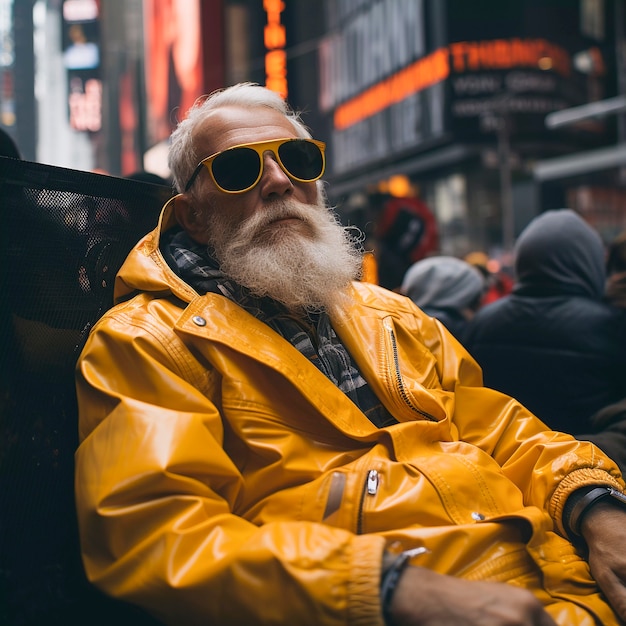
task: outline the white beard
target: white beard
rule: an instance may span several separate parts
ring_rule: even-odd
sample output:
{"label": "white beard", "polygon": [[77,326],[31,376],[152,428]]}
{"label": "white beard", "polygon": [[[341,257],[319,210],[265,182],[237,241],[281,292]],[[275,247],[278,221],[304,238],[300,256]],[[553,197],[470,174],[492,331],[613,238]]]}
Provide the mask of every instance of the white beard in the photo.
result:
{"label": "white beard", "polygon": [[[291,311],[326,311],[330,313],[342,309],[347,302],[350,282],[360,276],[362,253],[356,237],[340,224],[332,210],[323,205],[307,205],[291,199],[271,202],[241,223],[223,211],[211,211],[207,220],[209,243],[213,250],[222,270],[227,276],[259,297],[268,296],[283,304]],[[273,223],[280,218],[296,218],[302,222]]]}

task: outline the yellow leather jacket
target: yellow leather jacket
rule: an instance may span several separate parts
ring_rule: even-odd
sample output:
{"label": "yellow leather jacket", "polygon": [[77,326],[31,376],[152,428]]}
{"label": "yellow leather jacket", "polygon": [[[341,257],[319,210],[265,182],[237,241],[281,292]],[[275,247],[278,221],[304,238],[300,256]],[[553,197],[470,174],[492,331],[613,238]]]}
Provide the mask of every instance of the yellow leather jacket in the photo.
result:
{"label": "yellow leather jacket", "polygon": [[375,392],[400,423],[378,430],[337,387],[282,337],[227,299],[215,293],[198,295],[168,268],[159,251],[159,233],[175,221],[167,204],[158,227],[136,246],[121,269],[116,284],[117,305],[96,324],[79,362],[77,376],[81,443],[76,456],[76,493],[84,563],[89,578],[107,593],[145,607],[164,622],[173,625],[217,624],[382,625],[379,591],[382,552],[424,547],[428,551],[414,558],[414,564],[472,579],[509,580],[519,563],[531,558],[542,568],[548,593],[588,606],[607,624],[615,623],[611,612],[598,598],[586,565],[565,538],[560,516],[565,499],[575,488],[590,482],[623,487],[617,467],[594,446],[551,431],[514,400],[481,386],[481,369],[439,323],[421,313],[409,299],[367,283],[354,283],[352,309],[332,323]]}

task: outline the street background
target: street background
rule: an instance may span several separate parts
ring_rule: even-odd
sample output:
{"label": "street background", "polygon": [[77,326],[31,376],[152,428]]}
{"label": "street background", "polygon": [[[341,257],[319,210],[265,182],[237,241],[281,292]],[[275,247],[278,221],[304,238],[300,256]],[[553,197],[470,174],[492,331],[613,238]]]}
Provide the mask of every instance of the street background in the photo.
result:
{"label": "street background", "polygon": [[0,126],[14,138],[26,160],[124,177],[143,168],[167,177],[166,153],[168,133],[197,97],[244,79],[264,84],[281,93],[300,111],[315,137],[328,143],[328,195],[344,221],[368,230],[386,212],[389,198],[404,198],[410,210],[427,208],[436,218],[441,253],[462,256],[478,249],[506,262],[516,236],[533,216],[546,209],[568,206],[582,214],[608,241],[626,226],[624,213],[626,150],[624,143],[624,1],[620,0],[153,0],[0,0]]}

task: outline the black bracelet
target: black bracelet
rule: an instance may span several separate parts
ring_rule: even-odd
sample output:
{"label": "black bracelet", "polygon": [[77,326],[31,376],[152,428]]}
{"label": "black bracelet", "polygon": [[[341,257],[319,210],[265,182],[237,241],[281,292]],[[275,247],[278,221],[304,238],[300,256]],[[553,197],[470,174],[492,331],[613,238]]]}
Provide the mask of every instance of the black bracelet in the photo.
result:
{"label": "black bracelet", "polygon": [[382,613],[386,626],[394,626],[390,611],[392,599],[401,575],[408,564],[412,555],[412,551],[407,551],[400,554],[384,574],[381,583],[381,597]]}
{"label": "black bracelet", "polygon": [[589,509],[599,501],[609,497],[611,501],[616,502],[622,505],[626,505],[626,495],[623,493],[609,486],[597,487],[586,493],[581,498],[577,500],[570,514],[568,523],[572,533],[577,537],[581,537],[581,527],[582,519]]}

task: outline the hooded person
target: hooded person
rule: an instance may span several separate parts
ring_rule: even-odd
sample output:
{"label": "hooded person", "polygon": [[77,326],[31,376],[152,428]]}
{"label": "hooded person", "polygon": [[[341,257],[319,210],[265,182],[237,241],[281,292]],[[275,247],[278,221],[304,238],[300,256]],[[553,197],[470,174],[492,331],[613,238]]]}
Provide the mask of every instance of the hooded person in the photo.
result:
{"label": "hooded person", "polygon": [[599,409],[626,396],[626,357],[624,351],[623,314],[603,301],[605,283],[604,246],[599,234],[571,209],[550,210],[535,218],[520,235],[514,248],[516,281],[511,294],[481,309],[469,324],[465,337],[465,345],[482,367],[485,384],[518,399],[552,428],[576,435],[589,430],[589,417]]}
{"label": "hooded person", "polygon": [[427,314],[441,321],[456,338],[462,341],[464,330],[468,322],[479,308],[486,285],[485,279],[478,269],[458,258],[449,256],[432,256],[414,263],[404,275],[401,290],[406,295]]}
{"label": "hooded person", "polygon": [[626,230],[614,238],[610,243],[608,247],[607,254],[606,268],[607,276],[605,294],[605,299],[610,303],[619,308],[626,309]]}

